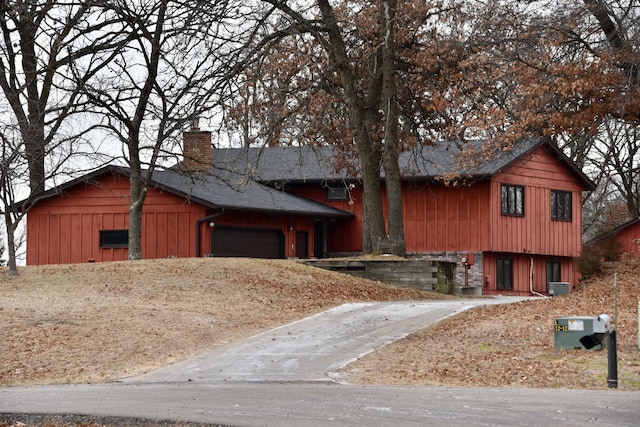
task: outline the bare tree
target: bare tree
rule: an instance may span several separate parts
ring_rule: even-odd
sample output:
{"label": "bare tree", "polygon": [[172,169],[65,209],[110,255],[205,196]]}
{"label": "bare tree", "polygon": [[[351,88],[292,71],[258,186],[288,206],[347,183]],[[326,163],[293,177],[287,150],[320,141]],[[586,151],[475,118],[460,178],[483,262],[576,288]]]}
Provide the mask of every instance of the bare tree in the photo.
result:
{"label": "bare tree", "polygon": [[56,179],[76,173],[68,162],[73,155],[81,156],[84,162],[96,155],[90,147],[83,152],[85,136],[90,130],[83,120],[71,120],[74,116],[88,112],[81,95],[82,84],[91,78],[99,69],[110,61],[109,54],[117,50],[124,40],[116,22],[106,20],[95,7],[96,1],[0,1],[0,29],[2,36],[0,43],[0,87],[2,91],[3,120],[1,136],[3,142],[0,187],[7,238],[10,274],[16,274],[16,230],[21,219],[28,210],[33,197],[23,206],[16,205],[16,196],[25,196],[19,191],[26,187],[34,198]]}
{"label": "bare tree", "polygon": [[[159,0],[137,3],[122,0],[105,2],[104,9],[108,19],[121,22],[130,42],[118,51],[109,65],[83,86],[85,94],[102,114],[101,127],[121,142],[124,148],[124,159],[130,167],[129,222],[129,259],[142,259],[142,211],[153,171],[168,159],[174,157],[179,132],[196,118],[205,115],[216,106],[223,78],[233,67],[234,50],[237,46],[233,29],[242,27],[241,3],[228,1],[212,2],[198,2]],[[240,26],[226,26],[226,20]]]}
{"label": "bare tree", "polygon": [[601,126],[591,150],[592,161],[598,181],[603,183],[610,191],[618,194],[626,207],[628,218],[637,218],[640,214],[640,129],[635,125],[619,120],[612,119],[604,122]]}
{"label": "bare tree", "polygon": [[1,126],[0,131],[0,140],[2,144],[0,151],[0,208],[3,218],[7,239],[6,244],[8,255],[8,276],[18,276],[16,251],[19,245],[16,239],[16,232],[20,222],[27,212],[14,205],[18,198],[25,195],[20,193],[20,188],[27,189],[28,165],[25,159],[24,152],[19,134],[13,126]]}
{"label": "bare tree", "polygon": [[[123,42],[123,34],[118,29],[118,22],[107,20],[95,7],[96,1],[68,0],[24,1],[1,1],[0,6],[0,30],[2,34],[0,45],[0,86],[18,126],[24,145],[24,152],[28,163],[29,187],[32,195],[44,191],[47,177],[47,156],[58,148],[61,143],[57,136],[64,123],[72,115],[85,109],[81,97],[80,85],[92,77],[94,73],[110,61],[109,55],[99,53],[116,51]],[[80,73],[73,78],[70,70],[72,66]]]}

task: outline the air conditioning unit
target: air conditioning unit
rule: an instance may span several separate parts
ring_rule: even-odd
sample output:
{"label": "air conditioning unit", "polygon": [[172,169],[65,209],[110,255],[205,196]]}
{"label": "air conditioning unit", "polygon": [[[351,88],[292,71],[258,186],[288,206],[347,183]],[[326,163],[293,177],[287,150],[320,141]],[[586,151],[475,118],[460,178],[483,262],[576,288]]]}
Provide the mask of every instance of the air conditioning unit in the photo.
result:
{"label": "air conditioning unit", "polygon": [[566,282],[549,282],[549,295],[554,297],[556,296],[565,295],[570,293],[570,284]]}

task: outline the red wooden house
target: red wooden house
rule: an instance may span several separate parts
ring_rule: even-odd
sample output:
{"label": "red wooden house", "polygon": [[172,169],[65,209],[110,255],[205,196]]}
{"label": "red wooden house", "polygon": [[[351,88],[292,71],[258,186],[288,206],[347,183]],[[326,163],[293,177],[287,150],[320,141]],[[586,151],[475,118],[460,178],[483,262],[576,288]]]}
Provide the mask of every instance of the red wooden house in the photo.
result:
{"label": "red wooden house", "polygon": [[[343,159],[336,168],[336,153],[329,147],[281,147],[258,149],[212,149],[209,132],[185,132],[185,160],[181,168],[154,172],[143,213],[143,253],[146,258],[206,256],[296,257],[301,258],[354,254],[362,252],[362,189],[357,173],[357,164]],[[436,178],[454,170],[460,147],[452,143],[404,153],[401,160],[406,249],[409,255],[460,262],[459,279],[483,288],[484,294],[501,293],[517,294],[546,293],[550,281],[576,282],[573,260],[581,251],[582,206],[581,193],[595,186],[548,138],[532,138],[519,141],[511,151],[460,174],[460,186],[446,186]],[[67,263],[126,259],[128,169],[109,166],[40,195],[27,218],[27,264]]]}
{"label": "red wooden house", "polygon": [[629,256],[640,256],[640,218],[635,218],[623,224],[608,232],[596,237],[588,242],[587,244],[595,244],[609,238],[614,237],[620,245],[620,248],[623,253]]}
{"label": "red wooden house", "polygon": [[[143,209],[142,251],[146,258],[191,257],[213,254],[229,256],[246,256],[266,258],[308,257],[311,251],[308,245],[317,220],[341,220],[351,218],[352,214],[252,182],[227,182],[211,176],[192,177],[178,172],[156,170]],[[129,195],[128,168],[108,166],[37,196],[39,200],[27,214],[27,264],[33,265],[127,260]],[[213,230],[217,239],[211,239]],[[299,243],[291,246],[288,241]]]}

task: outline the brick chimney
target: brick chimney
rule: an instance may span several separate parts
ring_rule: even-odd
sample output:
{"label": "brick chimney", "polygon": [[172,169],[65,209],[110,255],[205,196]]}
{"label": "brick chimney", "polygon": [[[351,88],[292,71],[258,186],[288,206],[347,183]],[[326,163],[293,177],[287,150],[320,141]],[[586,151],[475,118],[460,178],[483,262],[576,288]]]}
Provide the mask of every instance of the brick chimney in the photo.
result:
{"label": "brick chimney", "polygon": [[201,131],[198,127],[183,133],[183,167],[185,171],[192,172],[210,172],[212,167],[212,154],[211,131]]}

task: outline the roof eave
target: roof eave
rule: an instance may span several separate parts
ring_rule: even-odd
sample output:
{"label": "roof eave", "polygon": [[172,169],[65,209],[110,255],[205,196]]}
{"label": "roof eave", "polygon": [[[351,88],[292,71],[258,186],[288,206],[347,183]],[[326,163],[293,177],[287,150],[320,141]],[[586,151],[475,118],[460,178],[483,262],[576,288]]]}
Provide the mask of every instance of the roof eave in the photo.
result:
{"label": "roof eave", "polygon": [[560,161],[577,177],[581,184],[585,187],[585,191],[594,191],[597,186],[589,177],[573,163],[549,136],[540,136],[539,141],[530,148],[517,157],[513,159],[498,170],[493,173],[494,176],[507,169],[520,159],[541,147],[553,152]]}
{"label": "roof eave", "polygon": [[241,207],[226,205],[219,205],[227,211],[257,212],[267,214],[286,214],[310,217],[333,219],[352,219],[355,215],[349,212],[344,211],[333,213],[323,213],[311,211],[296,211],[272,209],[268,209],[245,207]]}
{"label": "roof eave", "polygon": [[613,229],[608,231],[593,238],[584,243],[587,244],[592,244],[604,239],[610,236],[615,235],[628,228],[640,222],[640,217],[637,217],[618,226]]}
{"label": "roof eave", "polygon": [[128,168],[115,165],[108,165],[101,168],[64,183],[60,185],[56,186],[37,194],[29,196],[29,197],[20,201],[13,203],[12,207],[15,207],[17,212],[22,213],[29,210],[33,206],[38,203],[49,198],[64,195],[65,192],[71,188],[81,184],[91,184],[91,181],[95,178],[110,173],[130,177],[130,172]]}
{"label": "roof eave", "polygon": [[571,161],[561,149],[547,137],[545,137],[545,147],[552,150],[557,156],[572,172],[580,181],[584,186],[586,191],[596,191],[597,186],[575,163]]}

